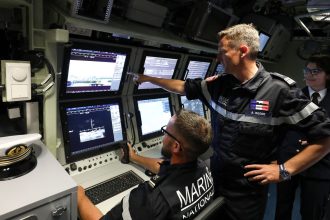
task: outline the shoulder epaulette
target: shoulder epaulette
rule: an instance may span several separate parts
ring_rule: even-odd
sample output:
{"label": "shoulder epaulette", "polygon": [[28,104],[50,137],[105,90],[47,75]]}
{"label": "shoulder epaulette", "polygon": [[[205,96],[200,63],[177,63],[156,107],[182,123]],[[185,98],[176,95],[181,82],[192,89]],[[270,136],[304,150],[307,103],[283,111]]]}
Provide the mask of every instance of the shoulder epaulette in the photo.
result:
{"label": "shoulder epaulette", "polygon": [[280,79],[284,81],[290,86],[292,86],[296,84],[296,82],[294,80],[287,76],[274,72],[270,72],[271,75],[278,79]]}

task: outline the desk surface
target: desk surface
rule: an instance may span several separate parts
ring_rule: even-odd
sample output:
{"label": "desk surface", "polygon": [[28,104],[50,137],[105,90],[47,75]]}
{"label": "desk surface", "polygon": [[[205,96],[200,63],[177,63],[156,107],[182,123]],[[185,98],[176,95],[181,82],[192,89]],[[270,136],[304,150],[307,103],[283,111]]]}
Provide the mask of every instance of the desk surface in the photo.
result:
{"label": "desk surface", "polygon": [[37,166],[30,172],[22,176],[10,180],[0,181],[0,196],[2,200],[0,207],[0,219],[6,219],[34,208],[69,194],[76,191],[76,184],[65,171],[55,158],[41,141],[37,141],[33,146],[34,151],[37,159]]}

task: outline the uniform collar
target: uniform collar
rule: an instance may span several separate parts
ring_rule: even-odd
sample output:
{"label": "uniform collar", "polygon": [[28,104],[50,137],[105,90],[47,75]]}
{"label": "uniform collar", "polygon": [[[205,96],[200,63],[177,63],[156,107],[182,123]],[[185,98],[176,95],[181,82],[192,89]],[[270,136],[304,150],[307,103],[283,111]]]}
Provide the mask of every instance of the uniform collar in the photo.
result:
{"label": "uniform collar", "polygon": [[[319,91],[318,92],[320,96],[319,101],[319,102],[322,101],[325,96],[327,92],[327,88],[324,89]],[[308,87],[308,89],[310,97],[311,97],[311,96],[315,91],[310,87]]]}
{"label": "uniform collar", "polygon": [[241,84],[240,87],[249,91],[252,93],[256,92],[256,91],[260,86],[260,85],[264,80],[266,77],[265,73],[265,69],[264,68],[260,62],[256,62],[258,69],[255,75],[249,80]]}
{"label": "uniform collar", "polygon": [[183,169],[187,169],[191,168],[196,167],[197,163],[197,160],[190,162],[182,164],[175,164],[171,165],[169,160],[164,160],[160,165],[160,170],[158,175],[164,175],[168,173],[174,171],[172,170]]}

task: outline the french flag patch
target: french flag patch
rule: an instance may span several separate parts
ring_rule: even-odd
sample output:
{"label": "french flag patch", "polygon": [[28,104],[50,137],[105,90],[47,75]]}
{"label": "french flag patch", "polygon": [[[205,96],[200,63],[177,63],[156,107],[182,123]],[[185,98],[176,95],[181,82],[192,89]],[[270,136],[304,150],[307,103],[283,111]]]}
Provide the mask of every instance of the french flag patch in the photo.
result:
{"label": "french flag patch", "polygon": [[253,110],[265,111],[269,111],[269,101],[255,100],[251,100],[250,103],[250,109]]}

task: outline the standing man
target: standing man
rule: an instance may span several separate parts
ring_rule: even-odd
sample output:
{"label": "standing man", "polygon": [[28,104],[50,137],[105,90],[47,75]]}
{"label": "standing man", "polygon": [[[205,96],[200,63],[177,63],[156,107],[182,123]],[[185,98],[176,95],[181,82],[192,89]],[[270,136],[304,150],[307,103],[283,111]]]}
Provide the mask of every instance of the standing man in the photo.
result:
{"label": "standing man", "polygon": [[[328,219],[330,219],[330,153],[320,161],[308,169],[300,175],[295,176],[289,181],[278,183],[277,188],[277,203],[275,217],[276,220],[291,220],[293,204],[295,199],[296,190],[300,184],[301,188],[301,203],[300,212],[303,220],[310,220],[308,219],[319,220],[326,219],[325,216],[328,215]],[[312,55],[307,61],[306,66],[303,70],[304,74],[304,78],[307,86],[302,89],[303,93],[315,103],[325,109],[328,115],[330,115],[330,90],[326,89],[330,86],[330,55]],[[279,155],[278,162],[283,163],[302,149],[306,139],[304,135],[295,131],[289,131],[286,136],[279,150]]]}
{"label": "standing man", "polygon": [[[330,152],[330,123],[325,114],[315,104],[310,102],[295,85],[294,81],[287,77],[279,74],[267,72],[260,63],[256,61],[259,47],[259,37],[258,32],[252,25],[244,24],[239,24],[219,32],[218,55],[218,61],[224,65],[225,73],[212,80],[188,79],[186,81],[156,78],[135,73],[133,78],[137,83],[150,82],[159,86],[169,91],[186,95],[189,100],[198,98],[211,109],[211,122],[214,135],[212,143],[214,153],[211,159],[211,169],[214,180],[216,194],[224,196],[226,200],[222,219],[231,219],[254,220],[263,219],[267,199],[268,183],[286,179],[307,168]],[[275,157],[276,147],[283,136],[287,127],[293,127],[306,132],[309,142],[313,144],[281,166],[269,164]]]}
{"label": "standing man", "polygon": [[138,220],[155,219],[159,220],[192,219],[198,215],[212,200],[214,192],[213,182],[211,174],[204,162],[198,160],[198,157],[206,151],[210,146],[212,135],[211,127],[207,120],[193,112],[184,110],[179,110],[170,120],[167,125],[160,128],[164,134],[163,141],[162,154],[169,159],[163,160],[164,159],[147,158],[136,154],[129,145],[129,152],[130,160],[159,175],[154,177],[149,181],[140,184],[127,195],[123,199],[120,203],[103,216],[100,210],[96,208],[86,196],[82,187],[78,187],[78,209],[81,220],[92,220],[97,219],[108,220],[120,220],[125,219]]}

